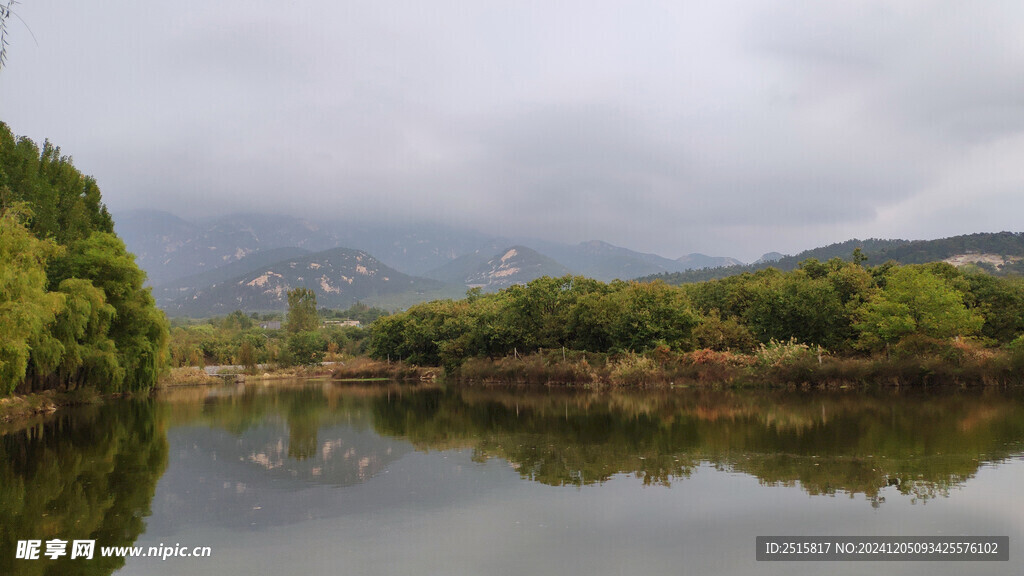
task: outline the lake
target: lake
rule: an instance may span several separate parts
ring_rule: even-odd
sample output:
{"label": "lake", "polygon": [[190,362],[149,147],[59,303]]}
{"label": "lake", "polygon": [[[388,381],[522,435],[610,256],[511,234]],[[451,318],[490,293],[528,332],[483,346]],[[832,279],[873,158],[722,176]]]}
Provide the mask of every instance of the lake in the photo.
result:
{"label": "lake", "polygon": [[[1024,548],[1024,392],[991,389],[973,390],[793,392],[750,390],[595,391],[305,381],[170,390],[148,400],[120,400],[62,411],[49,418],[3,431],[0,449],[0,574],[466,574],[861,574],[878,571],[905,574],[1020,574]],[[757,562],[754,555],[757,536],[1009,536],[1009,562]],[[97,558],[15,559],[18,540],[53,540],[95,539]],[[98,557],[100,546],[210,547],[210,558]]]}

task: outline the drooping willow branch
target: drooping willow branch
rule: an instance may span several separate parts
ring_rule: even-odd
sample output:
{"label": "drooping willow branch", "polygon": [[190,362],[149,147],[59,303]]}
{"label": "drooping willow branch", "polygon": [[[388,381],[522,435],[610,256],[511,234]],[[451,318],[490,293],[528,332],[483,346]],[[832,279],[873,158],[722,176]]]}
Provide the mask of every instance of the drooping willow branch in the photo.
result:
{"label": "drooping willow branch", "polygon": [[12,10],[13,6],[17,4],[17,0],[8,0],[5,5],[0,3],[0,70],[6,64],[7,48],[9,44],[7,23],[11,15],[15,15]]}

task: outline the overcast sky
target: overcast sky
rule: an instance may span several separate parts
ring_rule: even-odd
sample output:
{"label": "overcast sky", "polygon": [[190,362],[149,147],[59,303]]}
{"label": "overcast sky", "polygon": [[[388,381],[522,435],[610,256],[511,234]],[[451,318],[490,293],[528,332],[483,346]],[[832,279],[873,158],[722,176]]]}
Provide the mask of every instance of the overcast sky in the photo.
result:
{"label": "overcast sky", "polygon": [[595,238],[673,258],[696,251],[750,260],[771,249],[788,253],[853,237],[931,238],[978,231],[1021,230],[1024,194],[1024,4],[1018,0],[975,2],[667,1],[323,0],[301,2],[244,0],[158,2],[22,0],[11,21],[7,68],[0,70],[0,117],[17,134],[58,143],[82,171],[96,177],[113,212],[148,206],[187,216],[263,209],[316,218],[425,219],[501,233],[576,242]]}

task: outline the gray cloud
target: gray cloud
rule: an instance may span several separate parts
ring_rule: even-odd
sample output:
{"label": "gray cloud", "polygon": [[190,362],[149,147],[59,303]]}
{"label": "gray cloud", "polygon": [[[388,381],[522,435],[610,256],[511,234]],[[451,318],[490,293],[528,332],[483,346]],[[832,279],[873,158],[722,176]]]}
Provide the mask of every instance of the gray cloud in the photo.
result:
{"label": "gray cloud", "polygon": [[138,3],[121,0],[104,3],[26,2],[17,7],[39,40],[38,48],[17,21],[13,23],[9,66],[0,73],[0,118],[33,139],[50,138],[75,155],[77,166],[98,178],[111,208],[158,207],[189,216],[239,210],[272,210],[317,217],[424,218],[502,232],[572,241],[597,238],[670,256],[698,250],[752,258],[767,250],[793,251],[854,236],[924,237],[1014,227],[1005,207],[1020,204],[1024,174],[1017,166],[1024,144],[1024,43],[1016,27],[1024,15],[1020,3],[747,1],[712,3],[646,2],[305,2]]}

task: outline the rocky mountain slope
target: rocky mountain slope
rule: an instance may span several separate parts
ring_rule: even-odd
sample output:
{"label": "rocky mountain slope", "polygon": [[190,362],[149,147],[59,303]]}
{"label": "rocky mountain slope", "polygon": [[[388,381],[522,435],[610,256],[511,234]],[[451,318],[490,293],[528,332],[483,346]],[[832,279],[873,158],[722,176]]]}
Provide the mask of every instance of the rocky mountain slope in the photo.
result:
{"label": "rocky mountain slope", "polygon": [[319,307],[346,308],[358,302],[405,293],[420,293],[425,295],[443,288],[443,284],[434,280],[409,276],[383,264],[364,251],[341,248],[334,249],[279,261],[253,269],[239,276],[201,288],[188,291],[172,299],[163,300],[161,307],[170,315],[206,316],[226,314],[238,308],[245,311],[264,310],[283,310],[287,308],[287,291],[297,287],[311,288],[316,294]]}
{"label": "rocky mountain slope", "polygon": [[549,276],[556,277],[572,273],[569,269],[555,261],[525,246],[513,246],[479,266],[465,278],[465,284],[471,288],[478,287],[488,290],[495,290],[517,284],[522,284],[543,276]]}

